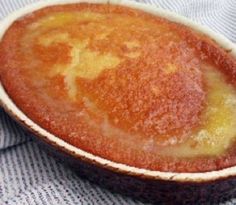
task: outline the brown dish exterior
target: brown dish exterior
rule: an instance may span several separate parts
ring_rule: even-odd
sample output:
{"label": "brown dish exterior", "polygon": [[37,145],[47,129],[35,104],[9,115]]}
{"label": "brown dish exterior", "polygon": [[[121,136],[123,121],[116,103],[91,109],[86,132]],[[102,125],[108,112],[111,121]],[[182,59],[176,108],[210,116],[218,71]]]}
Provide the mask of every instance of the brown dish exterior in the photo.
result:
{"label": "brown dish exterior", "polygon": [[236,131],[236,112],[235,108],[236,96],[235,84],[236,60],[229,54],[208,37],[187,27],[141,11],[125,7],[106,4],[97,4],[79,3],[81,4],[60,5],[43,8],[14,22],[6,32],[0,44],[0,75],[2,84],[16,105],[32,120],[45,129],[67,142],[83,150],[106,159],[135,167],[151,170],[174,172],[201,172],[217,170],[236,165],[235,137]]}

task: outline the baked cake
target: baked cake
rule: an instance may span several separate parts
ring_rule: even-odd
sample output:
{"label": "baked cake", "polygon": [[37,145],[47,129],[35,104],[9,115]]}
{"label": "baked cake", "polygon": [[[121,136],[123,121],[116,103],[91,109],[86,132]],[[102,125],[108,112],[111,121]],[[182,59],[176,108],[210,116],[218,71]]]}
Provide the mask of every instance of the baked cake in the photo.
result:
{"label": "baked cake", "polygon": [[229,52],[221,48],[210,38],[183,25],[135,9],[107,4],[93,4],[81,3],[74,4],[51,6],[36,11],[15,21],[6,32],[0,43],[0,75],[2,84],[13,101],[26,115],[39,125],[65,141],[83,150],[106,159],[136,167],[152,170],[182,172],[202,172],[216,170],[235,165],[236,161],[235,137],[236,133],[236,61]]}

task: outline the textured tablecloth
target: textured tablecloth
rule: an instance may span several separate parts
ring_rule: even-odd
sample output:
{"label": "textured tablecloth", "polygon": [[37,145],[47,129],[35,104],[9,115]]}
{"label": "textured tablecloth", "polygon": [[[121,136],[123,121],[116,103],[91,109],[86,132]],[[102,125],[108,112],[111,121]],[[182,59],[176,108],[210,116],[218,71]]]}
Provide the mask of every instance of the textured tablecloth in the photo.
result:
{"label": "textured tablecloth", "polygon": [[[37,144],[31,140],[30,135],[18,125],[0,108],[0,205],[10,204],[11,205],[50,205],[63,204],[67,205],[94,204],[112,204],[116,205],[125,204],[123,205],[143,204],[132,199],[110,192],[88,182],[80,178],[70,169],[64,165],[59,163],[52,157],[39,148]],[[162,7],[176,12],[208,26],[217,32],[221,33],[234,42],[236,42],[236,0],[140,0],[140,2],[152,4],[154,7],[158,5]],[[2,19],[11,12],[27,4],[38,1],[39,0],[0,0],[0,19]],[[236,204],[236,199],[233,199],[225,204]]]}

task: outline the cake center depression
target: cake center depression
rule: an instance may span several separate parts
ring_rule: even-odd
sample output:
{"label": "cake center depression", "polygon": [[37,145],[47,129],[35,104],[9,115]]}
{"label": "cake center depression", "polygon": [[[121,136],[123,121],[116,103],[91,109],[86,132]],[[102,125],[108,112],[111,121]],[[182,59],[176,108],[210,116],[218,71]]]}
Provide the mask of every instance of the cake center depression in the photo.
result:
{"label": "cake center depression", "polygon": [[162,25],[153,27],[152,22],[148,23],[139,18],[116,15],[108,15],[85,11],[87,12],[57,13],[45,17],[29,25],[26,40],[31,39],[35,57],[48,66],[49,76],[62,75],[70,98],[74,100],[83,96],[94,104],[97,110],[104,113],[112,125],[131,134],[141,135],[147,138],[154,138],[157,143],[174,143],[174,139],[182,140],[187,137],[192,129],[199,125],[199,119],[205,100],[200,63],[195,56],[194,50],[185,43],[178,35]]}

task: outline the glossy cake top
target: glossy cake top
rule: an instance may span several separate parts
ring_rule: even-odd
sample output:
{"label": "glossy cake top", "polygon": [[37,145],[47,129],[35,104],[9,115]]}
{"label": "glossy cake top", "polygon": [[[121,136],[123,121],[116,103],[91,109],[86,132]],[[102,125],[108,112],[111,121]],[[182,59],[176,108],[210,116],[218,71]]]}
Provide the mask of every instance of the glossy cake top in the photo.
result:
{"label": "glossy cake top", "polygon": [[107,159],[133,166],[155,170],[167,171],[190,172],[213,170],[218,169],[236,164],[236,154],[233,150],[236,127],[236,96],[234,75],[236,68],[236,61],[225,51],[219,47],[209,38],[186,27],[140,11],[119,6],[88,4],[73,4],[45,8],[24,17],[13,23],[4,36],[0,45],[1,80],[6,90],[19,108],[38,124],[64,140],[82,149]]}

